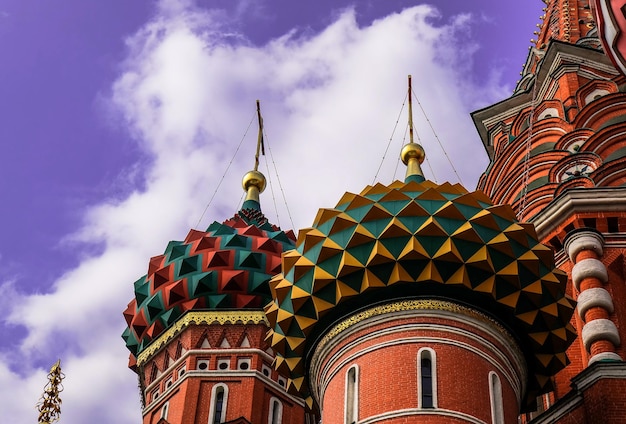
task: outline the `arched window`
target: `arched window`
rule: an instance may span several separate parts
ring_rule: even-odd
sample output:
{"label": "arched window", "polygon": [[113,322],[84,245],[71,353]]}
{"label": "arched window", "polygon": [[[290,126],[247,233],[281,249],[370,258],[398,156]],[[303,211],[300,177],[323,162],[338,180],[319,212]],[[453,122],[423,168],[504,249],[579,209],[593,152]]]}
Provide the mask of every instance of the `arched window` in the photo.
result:
{"label": "arched window", "polygon": [[167,420],[168,416],[169,408],[169,402],[166,402],[163,406],[161,410],[160,418]]}
{"label": "arched window", "polygon": [[220,424],[225,421],[227,404],[228,392],[228,387],[224,384],[221,383],[214,386],[212,390],[211,397],[211,402],[209,412],[209,424]]}
{"label": "arched window", "polygon": [[355,424],[358,419],[358,365],[354,365],[349,368],[346,374],[345,413],[345,424]]}
{"label": "arched window", "polygon": [[437,390],[436,367],[436,358],[435,351],[429,348],[423,348],[418,351],[418,408],[437,408]]}
{"label": "arched window", "polygon": [[502,394],[502,389],[501,382],[499,376],[493,371],[489,373],[489,384],[490,402],[491,408],[492,424],[504,424],[504,414]]}
{"label": "arched window", "polygon": [[277,398],[273,397],[270,400],[270,404],[268,420],[268,424],[282,424],[282,419],[283,405]]}

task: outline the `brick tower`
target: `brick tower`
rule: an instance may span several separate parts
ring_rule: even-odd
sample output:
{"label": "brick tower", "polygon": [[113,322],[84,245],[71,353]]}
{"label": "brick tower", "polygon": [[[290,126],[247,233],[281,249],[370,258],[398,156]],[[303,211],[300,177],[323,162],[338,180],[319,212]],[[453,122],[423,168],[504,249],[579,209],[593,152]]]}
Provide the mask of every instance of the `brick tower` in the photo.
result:
{"label": "brick tower", "polygon": [[124,313],[128,326],[123,335],[130,352],[130,366],[138,375],[143,404],[143,424],[238,423],[305,424],[304,401],[285,392],[287,379],[272,369],[273,353],[265,340],[268,324],[262,308],[270,299],[269,278],[280,271],[281,252],[293,248],[295,237],[292,231],[284,232],[267,221],[260,208],[259,194],[265,188],[265,178],[256,168],[244,176],[243,184],[247,197],[240,211],[222,224],[215,222],[205,231],[191,230],[183,242],[171,241],[164,253],[150,260],[147,274],[135,282],[135,296]]}
{"label": "brick tower", "polygon": [[520,80],[512,97],[472,114],[491,161],[478,186],[497,203],[511,203],[519,219],[535,224],[540,241],[551,246],[555,253],[556,265],[569,275],[567,292],[579,302],[571,323],[578,331],[578,340],[567,350],[571,363],[555,377],[554,392],[540,399],[540,411],[523,418],[526,420],[539,415],[534,422],[549,423],[589,422],[626,423],[626,408],[623,402],[626,386],[625,352],[622,343],[626,336],[626,271],[624,259],[626,247],[626,96],[624,92],[626,80],[603,51],[591,6],[587,0],[551,0],[546,2],[536,43],[531,49]]}

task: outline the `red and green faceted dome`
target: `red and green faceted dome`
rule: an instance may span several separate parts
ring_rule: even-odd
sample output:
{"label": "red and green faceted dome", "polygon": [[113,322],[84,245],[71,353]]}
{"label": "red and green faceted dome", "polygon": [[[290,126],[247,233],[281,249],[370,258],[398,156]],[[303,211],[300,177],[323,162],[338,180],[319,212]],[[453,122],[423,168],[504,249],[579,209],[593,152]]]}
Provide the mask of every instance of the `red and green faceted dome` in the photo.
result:
{"label": "red and green faceted dome", "polygon": [[565,294],[567,275],[555,268],[552,250],[539,242],[533,225],[518,222],[510,206],[494,205],[483,192],[469,192],[457,184],[438,184],[418,178],[407,178],[406,182],[397,181],[388,186],[380,184],[366,187],[360,194],[346,193],[335,208],[320,209],[312,228],[300,231],[296,248],[283,254],[282,273],[275,276],[270,283],[274,299],[265,309],[271,328],[267,338],[276,354],[276,368],[290,377],[289,390],[308,396],[307,359],[315,349],[315,344],[333,325],[368,306],[405,298],[445,298],[483,311],[505,326],[518,340],[527,362],[529,374],[527,401],[551,388],[551,377],[567,364],[566,351],[576,336],[570,321],[576,303]]}
{"label": "red and green faceted dome", "polygon": [[258,207],[245,207],[232,218],[222,223],[214,222],[204,231],[191,230],[184,241],[171,241],[162,255],[156,256],[150,260],[147,273],[134,283],[135,297],[124,312],[127,326],[122,336],[132,354],[136,356],[185,312],[191,310],[240,309],[252,308],[260,309],[272,299],[268,282],[271,277],[280,272],[282,252],[294,248],[295,238],[292,230],[285,232],[269,223]]}

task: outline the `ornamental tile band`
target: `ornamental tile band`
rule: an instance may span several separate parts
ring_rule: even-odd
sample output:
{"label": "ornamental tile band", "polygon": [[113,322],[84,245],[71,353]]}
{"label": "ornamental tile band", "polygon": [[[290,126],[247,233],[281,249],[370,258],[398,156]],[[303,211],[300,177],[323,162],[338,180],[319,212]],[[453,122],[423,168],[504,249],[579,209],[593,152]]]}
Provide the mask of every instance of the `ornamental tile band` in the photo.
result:
{"label": "ornamental tile band", "polygon": [[330,329],[317,345],[318,349],[323,347],[332,339],[351,327],[361,322],[370,318],[396,312],[423,310],[431,310],[451,312],[464,315],[488,324],[498,330],[501,334],[507,338],[511,337],[508,331],[497,322],[486,315],[475,310],[452,302],[428,299],[426,300],[416,299],[390,303],[372,308],[351,316]]}
{"label": "ornamental tile band", "polygon": [[369,186],[360,194],[346,193],[335,208],[319,210],[312,228],[301,230],[295,250],[286,252],[282,258],[282,272],[270,281],[274,301],[265,308],[271,327],[267,339],[277,355],[275,364],[278,371],[290,376],[289,391],[309,396],[304,357],[315,348],[312,336],[327,332],[333,321],[364,307],[374,299],[379,302],[401,297],[398,293],[408,293],[412,296],[431,294],[456,299],[486,311],[513,331],[521,343],[530,372],[528,400],[552,388],[550,377],[567,365],[566,350],[575,338],[575,331],[569,323],[576,303],[565,294],[566,274],[555,268],[552,250],[539,242],[532,224],[517,222],[510,206],[494,206],[483,192],[468,192],[459,184],[407,181],[397,181],[388,186],[380,184]]}
{"label": "ornamental tile band", "polygon": [[145,349],[137,356],[137,364],[142,365],[153,355],[184,329],[191,325],[212,325],[217,324],[221,325],[250,324],[269,324],[263,311],[245,310],[241,310],[223,311],[218,310],[214,311],[189,311],[173,325],[166,330]]}

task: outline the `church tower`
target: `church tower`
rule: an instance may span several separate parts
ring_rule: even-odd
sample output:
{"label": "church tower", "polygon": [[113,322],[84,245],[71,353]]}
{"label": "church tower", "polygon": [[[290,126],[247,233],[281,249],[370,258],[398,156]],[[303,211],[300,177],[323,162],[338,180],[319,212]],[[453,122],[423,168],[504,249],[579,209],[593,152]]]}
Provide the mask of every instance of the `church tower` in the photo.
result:
{"label": "church tower", "polygon": [[304,401],[286,392],[287,379],[272,369],[273,352],[265,341],[268,323],[262,308],[270,299],[269,278],[280,271],[281,253],[294,247],[295,237],[292,231],[285,232],[270,223],[261,211],[259,197],[266,184],[265,177],[257,169],[262,137],[261,126],[254,170],[244,175],[243,186],[247,196],[240,210],[231,218],[222,223],[215,222],[205,231],[191,230],[184,241],[171,241],[163,254],[150,259],[147,274],[135,282],[135,297],[129,304],[124,314],[128,326],[123,335],[130,353],[130,366],[138,375],[143,405],[143,424],[247,423],[305,424]]}
{"label": "church tower", "polygon": [[437,184],[425,179],[420,167],[425,151],[412,141],[403,148],[401,158],[408,168],[404,181],[368,186],[359,194],[346,193],[334,208],[320,209],[311,228],[301,230],[295,248],[282,256],[282,273],[270,280],[274,301],[265,309],[271,328],[268,339],[276,353],[276,368],[289,376],[289,392],[305,395],[309,408],[319,411],[323,423],[338,424],[369,423],[516,423],[520,409],[532,407],[538,394],[552,389],[552,377],[567,365],[566,351],[576,336],[570,321],[575,304],[565,293],[567,275],[555,268],[551,249],[538,242],[533,225],[518,223],[510,206],[496,206],[481,192],[469,192],[458,184]]}
{"label": "church tower", "polygon": [[555,254],[557,266],[569,274],[567,292],[579,302],[571,323],[578,332],[577,341],[567,350],[571,363],[554,378],[554,392],[540,399],[540,410],[551,407],[533,422],[593,422],[622,423],[626,416],[622,401],[626,388],[626,374],[624,342],[626,337],[626,269],[624,259],[626,251],[626,92],[626,80],[603,51],[592,6],[588,0],[546,0],[541,24],[512,97],[471,114],[491,160],[478,185],[494,202],[512,204],[519,220],[534,223],[541,242],[550,245]]}

